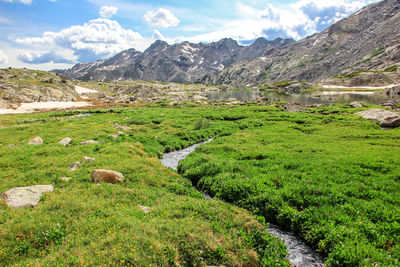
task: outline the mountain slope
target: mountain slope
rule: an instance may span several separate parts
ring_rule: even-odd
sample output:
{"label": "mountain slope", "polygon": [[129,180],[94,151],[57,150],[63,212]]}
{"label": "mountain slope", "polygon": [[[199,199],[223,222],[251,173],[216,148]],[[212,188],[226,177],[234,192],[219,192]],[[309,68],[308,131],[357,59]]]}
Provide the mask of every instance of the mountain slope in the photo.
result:
{"label": "mountain slope", "polygon": [[271,50],[267,57],[259,57],[249,61],[237,63],[216,73],[202,77],[201,82],[208,84],[232,84],[238,86],[249,86],[288,80],[304,80],[315,81],[341,74],[349,73],[359,70],[381,70],[400,63],[400,0],[386,0],[368,6],[347,18],[338,22],[322,32],[301,40],[284,48]]}
{"label": "mountain slope", "polygon": [[186,42],[180,44],[170,45],[162,41],[157,41],[142,53],[133,49],[126,50],[107,60],[100,60],[95,62],[78,64],[71,69],[66,71],[55,71],[63,74],[71,79],[86,80],[116,81],[130,79],[149,81],[153,80],[167,82],[193,82],[207,74],[221,70],[237,62],[258,57],[270,52],[271,50],[280,49],[294,42],[292,39],[277,39],[274,41],[268,41],[262,38],[258,38],[251,46],[241,46],[235,41],[231,39],[224,39],[214,43],[206,44],[201,43],[197,44]]}

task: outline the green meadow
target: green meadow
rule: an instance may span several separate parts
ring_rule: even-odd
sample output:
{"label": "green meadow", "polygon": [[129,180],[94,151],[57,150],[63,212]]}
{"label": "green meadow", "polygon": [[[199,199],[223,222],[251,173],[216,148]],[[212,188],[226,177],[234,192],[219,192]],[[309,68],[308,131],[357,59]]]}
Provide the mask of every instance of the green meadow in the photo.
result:
{"label": "green meadow", "polygon": [[[264,231],[267,221],[294,232],[325,257],[328,266],[397,266],[400,256],[400,144],[400,129],[383,130],[376,124],[353,114],[361,110],[342,105],[316,108],[296,113],[285,112],[280,106],[225,106],[221,105],[199,106],[192,104],[171,107],[163,102],[140,107],[129,107],[104,110],[72,111],[0,116],[0,193],[19,186],[50,184],[54,186],[54,192],[46,193],[36,208],[9,209],[2,199],[0,205],[0,263],[5,266],[197,266],[215,265],[236,266],[288,266],[284,244]],[[200,147],[179,165],[178,173],[162,166],[159,159],[165,153],[207,140],[213,136],[214,141]],[[124,180],[117,184],[94,184],[90,178],[93,169],[111,169],[125,174]],[[83,163],[73,173],[67,168],[84,156],[96,158],[95,162]],[[116,139],[110,136],[120,131],[113,127],[117,124],[131,127]],[[44,145],[30,146],[28,141],[38,135],[44,140]],[[205,200],[192,184],[214,197],[211,201]],[[72,138],[72,143],[65,147],[57,142],[66,137]],[[79,145],[86,140],[97,140],[99,144]],[[69,182],[61,181],[59,177],[70,177]],[[151,208],[148,213],[144,212],[143,206]],[[87,113],[91,116],[75,116]]]}

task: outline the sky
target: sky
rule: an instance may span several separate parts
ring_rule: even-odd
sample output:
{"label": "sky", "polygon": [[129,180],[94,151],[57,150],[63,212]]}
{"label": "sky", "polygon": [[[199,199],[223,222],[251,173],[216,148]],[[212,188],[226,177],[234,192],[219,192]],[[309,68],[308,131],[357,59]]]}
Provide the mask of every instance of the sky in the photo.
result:
{"label": "sky", "polygon": [[245,46],[260,37],[270,40],[280,37],[298,40],[323,30],[339,20],[378,0],[204,0],[63,0],[0,0],[0,68],[13,67],[46,70],[69,68],[78,63],[89,62],[110,57],[124,50],[134,48],[142,52],[158,39],[172,44],[187,41],[197,43],[201,42],[208,43],[217,41],[224,38],[232,38]]}

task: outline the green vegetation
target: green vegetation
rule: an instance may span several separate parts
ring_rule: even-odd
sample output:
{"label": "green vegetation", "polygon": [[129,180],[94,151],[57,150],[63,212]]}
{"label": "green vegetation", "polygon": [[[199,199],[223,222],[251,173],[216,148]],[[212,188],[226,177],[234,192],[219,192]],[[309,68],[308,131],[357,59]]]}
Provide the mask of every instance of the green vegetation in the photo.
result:
{"label": "green vegetation", "polygon": [[389,67],[384,70],[384,72],[397,72],[398,68],[398,66],[396,65],[392,65],[394,66]]}
{"label": "green vegetation", "polygon": [[[141,108],[57,112],[37,114],[0,116],[0,168],[1,172],[0,193],[14,187],[41,184],[53,184],[55,192],[45,194],[37,207],[14,209],[7,207],[4,200],[0,200],[0,266],[104,266],[108,265],[131,266],[193,266],[216,265],[239,266],[288,266],[285,249],[281,242],[264,232],[265,226],[244,210],[217,200],[208,201],[184,179],[175,172],[162,166],[158,158],[166,151],[182,148],[207,139],[218,134],[229,134],[238,128],[234,119],[239,118],[238,112],[208,108]],[[115,170],[124,173],[125,179],[119,184],[94,184],[91,180],[91,171],[98,168]],[[74,172],[68,171],[68,165],[81,160],[84,155],[96,158],[94,162],[84,163]],[[133,131],[127,131],[117,139],[107,136],[119,131],[113,127],[115,123],[132,127]],[[26,143],[35,136],[41,136],[45,144],[38,146],[30,146]],[[67,136],[73,138],[73,143],[65,147],[57,143]],[[78,144],[88,139],[103,140],[104,143],[85,145]],[[139,205],[150,207],[150,213],[145,213]],[[80,113],[90,113],[92,116],[72,117]],[[68,182],[61,181],[59,177],[72,177]],[[211,122],[210,118],[217,115],[222,116]],[[195,127],[200,120],[202,127]]]}
{"label": "green vegetation", "polygon": [[327,260],[328,266],[398,266],[400,257],[400,158],[396,156],[400,153],[400,147],[397,143],[400,138],[400,129],[382,131],[377,124],[364,120],[351,114],[356,111],[341,105],[328,108],[318,108],[305,113],[290,113],[254,108],[252,116],[244,110],[241,114],[247,114],[247,118],[240,121],[257,121],[257,127],[250,127],[228,136],[217,138],[211,143],[201,147],[180,164],[178,169],[180,173],[210,195],[240,206],[265,217],[267,221],[273,222],[296,233],[319,251]]}
{"label": "green vegetation", "polygon": [[[172,265],[193,266],[213,265],[240,266],[288,266],[282,243],[264,232],[264,227],[259,221],[273,222],[296,233],[325,257],[329,266],[398,266],[400,257],[400,163],[399,152],[400,128],[384,131],[375,123],[358,117],[352,114],[365,108],[354,109],[346,105],[336,105],[295,113],[284,112],[282,108],[273,106],[202,106],[190,105],[165,108],[162,102],[150,104],[146,107],[99,110],[59,112],[26,115],[0,116],[0,164],[1,174],[0,193],[13,187],[40,184],[53,184],[55,192],[45,194],[37,208],[10,209],[0,201],[0,262],[6,266],[48,265],[93,266],[105,265],[164,266]],[[179,173],[212,196],[241,207],[232,206],[217,200],[207,201],[191,186],[190,182],[171,170],[164,168],[159,160],[163,153],[182,148],[205,140],[215,136],[214,141],[202,146],[179,165]],[[116,170],[126,175],[122,183],[114,185],[91,183],[91,170],[98,168]],[[68,172],[68,166],[84,156],[95,157],[96,161],[82,164],[75,172]],[[116,133],[115,124],[133,127],[115,140],[108,135]],[[45,143],[40,146],[28,146],[27,142],[35,136],[41,136]],[[67,136],[73,138],[73,143],[65,147],[56,142]],[[90,139],[105,142],[83,146],[78,143]],[[150,207],[150,213],[145,213],[139,205]],[[92,116],[72,117],[80,113],[90,113]],[[59,177],[72,177],[68,182],[60,181]]]}

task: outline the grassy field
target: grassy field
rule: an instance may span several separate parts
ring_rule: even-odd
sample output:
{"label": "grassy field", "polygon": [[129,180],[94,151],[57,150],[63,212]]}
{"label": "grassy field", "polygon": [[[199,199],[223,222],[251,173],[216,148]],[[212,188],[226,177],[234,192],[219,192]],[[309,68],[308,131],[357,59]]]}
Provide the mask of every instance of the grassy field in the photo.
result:
{"label": "grassy field", "polygon": [[[209,109],[173,108],[168,109],[156,107],[109,110],[93,110],[91,116],[72,117],[81,112],[62,112],[7,116],[0,116],[0,193],[13,187],[41,184],[52,184],[55,188],[54,192],[45,194],[37,208],[14,209],[7,207],[4,201],[0,200],[0,258],[1,266],[164,266],[172,265],[191,266],[217,265],[238,266],[288,266],[285,249],[281,242],[265,233],[265,226],[244,210],[217,200],[208,201],[198,192],[193,189],[189,181],[184,179],[175,172],[162,166],[158,158],[164,152],[194,144],[226,130],[230,127],[219,122],[207,128],[198,123],[204,113],[213,113]],[[96,184],[91,181],[91,171],[98,168],[117,170],[126,176],[121,184]],[[96,158],[95,162],[83,163],[74,173],[67,170],[71,164],[81,160],[84,155]],[[113,127],[115,123],[132,127],[133,131],[127,131],[117,139],[107,136],[119,131]],[[30,146],[26,143],[35,136],[43,137],[44,145]],[[73,139],[73,143],[65,147],[57,142],[67,136]],[[80,145],[83,141],[91,139],[105,142],[100,144]],[[141,206],[150,207],[149,214],[142,211]],[[61,181],[59,177],[72,177],[68,182]]]}
{"label": "grassy field", "polygon": [[300,113],[287,113],[258,109],[246,113],[243,109],[241,123],[258,121],[257,127],[250,127],[228,136],[218,138],[213,142],[201,147],[180,164],[177,170],[210,195],[245,208],[265,217],[267,221],[273,222],[296,233],[325,257],[329,266],[399,266],[400,258],[400,162],[399,129],[384,131],[375,123],[361,119],[353,115],[356,110],[342,106],[319,108]]}
{"label": "grassy field", "polygon": [[[397,266],[400,256],[400,162],[399,129],[384,131],[375,123],[357,117],[353,114],[360,110],[341,105],[312,109],[305,112],[293,113],[284,112],[280,107],[254,106],[188,106],[165,107],[161,103],[142,107],[84,111],[92,116],[73,117],[81,112],[72,111],[0,117],[0,193],[18,185],[53,184],[56,191],[46,194],[37,208],[10,209],[2,202],[0,206],[0,262],[6,266],[47,265],[95,266],[104,265],[164,266],[172,265],[197,266],[223,264],[229,266],[288,266],[283,244],[264,233],[263,218],[293,231],[324,255],[329,266]],[[159,160],[163,153],[182,148],[205,140],[215,136],[214,141],[201,147],[180,164],[178,171],[212,196],[235,205],[226,204],[218,200],[206,201],[192,187],[190,182],[171,170],[164,168]],[[91,183],[90,172],[97,168],[117,170],[125,175],[123,182],[115,185]],[[84,156],[94,157],[97,161],[82,164],[75,172],[70,172],[67,167]],[[115,123],[133,128],[116,139],[108,135],[116,133]],[[41,136],[45,143],[40,146],[28,146],[27,142],[35,136]],[[65,147],[56,142],[70,136],[74,143]],[[90,139],[105,142],[84,146],[79,143]],[[150,213],[144,213],[139,205],[150,207]],[[59,177],[72,177],[68,182],[60,181]]]}

